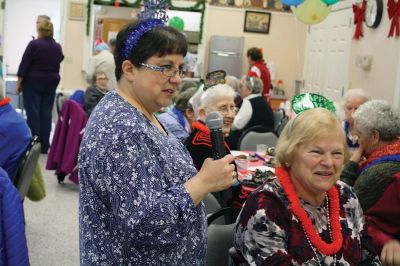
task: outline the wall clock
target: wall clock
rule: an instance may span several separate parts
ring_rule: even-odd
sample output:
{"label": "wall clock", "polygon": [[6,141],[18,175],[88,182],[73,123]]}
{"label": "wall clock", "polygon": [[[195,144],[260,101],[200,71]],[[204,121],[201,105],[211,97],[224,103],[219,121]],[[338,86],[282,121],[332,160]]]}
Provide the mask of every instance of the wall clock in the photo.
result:
{"label": "wall clock", "polygon": [[377,28],[380,23],[382,17],[383,11],[383,0],[367,0],[367,2],[365,12],[365,22],[367,26],[373,28]]}

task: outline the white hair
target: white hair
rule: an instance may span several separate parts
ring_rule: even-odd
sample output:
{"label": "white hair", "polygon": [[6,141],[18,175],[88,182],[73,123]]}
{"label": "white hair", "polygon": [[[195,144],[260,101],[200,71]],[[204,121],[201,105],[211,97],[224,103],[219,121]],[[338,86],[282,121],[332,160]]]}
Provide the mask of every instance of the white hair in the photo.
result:
{"label": "white hair", "polygon": [[345,93],[344,98],[345,102],[349,99],[347,98],[353,97],[360,98],[364,100],[364,102],[368,101],[369,99],[366,94],[364,90],[360,88],[353,88],[355,89],[350,89]]}
{"label": "white hair", "polygon": [[202,107],[211,107],[217,101],[221,99],[222,98],[230,98],[234,101],[235,96],[236,98],[236,94],[232,87],[226,84],[218,84],[209,88],[205,91],[201,97],[200,101]]}
{"label": "white hair", "polygon": [[197,117],[198,113],[198,112],[201,105],[201,96],[203,95],[204,91],[203,89],[204,85],[200,85],[195,94],[189,99],[189,102],[192,106],[194,112]]}
{"label": "white hair", "polygon": [[367,136],[371,135],[373,130],[377,130],[380,134],[380,138],[385,141],[392,141],[400,136],[400,115],[398,111],[393,109],[386,101],[378,100],[373,100],[367,102],[363,104],[354,112],[353,117],[355,123],[356,123],[358,131],[363,135]]}
{"label": "white hair", "polygon": [[228,75],[225,77],[226,83],[227,85],[231,86],[234,90],[234,91],[238,93],[240,88],[240,80],[236,77],[232,75]]}

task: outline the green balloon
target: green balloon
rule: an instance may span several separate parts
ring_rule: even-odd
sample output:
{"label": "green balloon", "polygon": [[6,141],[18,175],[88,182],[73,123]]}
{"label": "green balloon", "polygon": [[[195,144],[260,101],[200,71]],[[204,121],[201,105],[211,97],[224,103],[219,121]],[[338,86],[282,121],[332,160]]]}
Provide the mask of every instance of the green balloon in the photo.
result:
{"label": "green balloon", "polygon": [[168,26],[172,27],[180,31],[183,31],[184,29],[184,23],[183,19],[177,16],[175,16],[170,19],[169,18]]}

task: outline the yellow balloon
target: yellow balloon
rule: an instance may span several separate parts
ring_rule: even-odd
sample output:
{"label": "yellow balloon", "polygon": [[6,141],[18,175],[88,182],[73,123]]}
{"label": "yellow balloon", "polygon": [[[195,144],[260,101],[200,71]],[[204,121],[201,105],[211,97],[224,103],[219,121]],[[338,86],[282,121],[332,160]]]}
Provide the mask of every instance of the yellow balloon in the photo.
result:
{"label": "yellow balloon", "polygon": [[297,18],[297,19],[306,24],[316,24],[324,20],[328,15],[330,11],[331,7],[332,6],[328,6],[321,0],[306,0],[301,4],[296,7],[292,6],[291,7],[292,11],[293,11]]}

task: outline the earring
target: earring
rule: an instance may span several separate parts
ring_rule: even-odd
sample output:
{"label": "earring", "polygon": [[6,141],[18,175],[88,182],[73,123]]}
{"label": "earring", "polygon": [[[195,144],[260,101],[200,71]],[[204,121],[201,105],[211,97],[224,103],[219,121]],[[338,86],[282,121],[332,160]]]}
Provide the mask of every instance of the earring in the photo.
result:
{"label": "earring", "polygon": [[290,166],[290,164],[286,162],[285,161],[285,165],[288,169]]}

